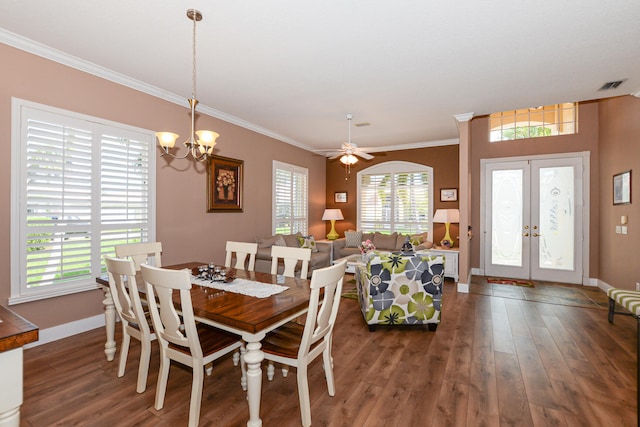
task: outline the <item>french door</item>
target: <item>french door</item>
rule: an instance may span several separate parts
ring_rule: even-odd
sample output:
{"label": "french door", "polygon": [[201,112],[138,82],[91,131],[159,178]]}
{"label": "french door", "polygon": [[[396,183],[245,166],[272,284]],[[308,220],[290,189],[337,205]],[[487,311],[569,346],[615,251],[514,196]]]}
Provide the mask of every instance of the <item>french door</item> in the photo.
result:
{"label": "french door", "polygon": [[583,279],[583,157],[549,158],[486,163],[484,167],[483,191],[484,221],[484,269],[486,275],[581,284]]}

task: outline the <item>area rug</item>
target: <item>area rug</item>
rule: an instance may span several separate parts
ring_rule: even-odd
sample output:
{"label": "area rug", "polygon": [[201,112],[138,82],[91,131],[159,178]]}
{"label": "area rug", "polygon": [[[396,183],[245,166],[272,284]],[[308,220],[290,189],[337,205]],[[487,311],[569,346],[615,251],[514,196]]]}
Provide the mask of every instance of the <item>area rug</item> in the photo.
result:
{"label": "area rug", "polygon": [[355,286],[356,282],[355,279],[350,279],[352,280],[345,281],[343,285],[343,291],[341,296],[345,298],[354,299],[358,300],[358,295],[357,290]]}
{"label": "area rug", "polygon": [[498,284],[518,286],[529,287],[535,287],[532,281],[516,279],[511,279],[497,278],[489,277],[487,279],[487,283]]}

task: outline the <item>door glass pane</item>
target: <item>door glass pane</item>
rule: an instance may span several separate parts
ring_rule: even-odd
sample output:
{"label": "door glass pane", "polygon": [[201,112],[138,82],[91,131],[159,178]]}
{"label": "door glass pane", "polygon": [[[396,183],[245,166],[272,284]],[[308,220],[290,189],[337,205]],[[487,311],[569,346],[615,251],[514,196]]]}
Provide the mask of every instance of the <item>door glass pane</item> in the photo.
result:
{"label": "door glass pane", "polygon": [[520,168],[512,170],[498,170],[492,172],[492,255],[492,264],[510,266],[522,266],[522,246],[523,214],[522,210],[523,204],[522,196],[523,188],[523,172]]}
{"label": "door glass pane", "polygon": [[539,216],[540,220],[539,229],[539,267],[547,269],[574,270],[574,223],[575,219],[574,190],[574,166],[565,167],[558,167],[540,168],[539,173],[540,186],[539,203]]}

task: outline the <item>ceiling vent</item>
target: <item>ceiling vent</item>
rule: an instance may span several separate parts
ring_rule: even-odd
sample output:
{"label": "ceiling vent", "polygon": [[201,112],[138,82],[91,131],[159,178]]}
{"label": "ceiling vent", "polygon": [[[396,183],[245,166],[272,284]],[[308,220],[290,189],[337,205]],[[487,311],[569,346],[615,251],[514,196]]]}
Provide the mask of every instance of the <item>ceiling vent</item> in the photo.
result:
{"label": "ceiling vent", "polygon": [[605,84],[597,90],[601,91],[617,89],[626,79],[623,79],[623,80],[614,81],[605,83]]}

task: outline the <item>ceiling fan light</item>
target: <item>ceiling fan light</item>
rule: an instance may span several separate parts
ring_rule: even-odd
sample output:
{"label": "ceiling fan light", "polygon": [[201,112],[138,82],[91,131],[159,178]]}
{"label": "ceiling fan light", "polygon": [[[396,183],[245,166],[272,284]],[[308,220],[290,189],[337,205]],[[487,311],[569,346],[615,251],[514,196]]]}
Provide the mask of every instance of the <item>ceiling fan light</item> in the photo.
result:
{"label": "ceiling fan light", "polygon": [[346,165],[350,165],[354,164],[358,161],[357,157],[351,154],[346,154],[340,157],[341,164],[342,163]]}

